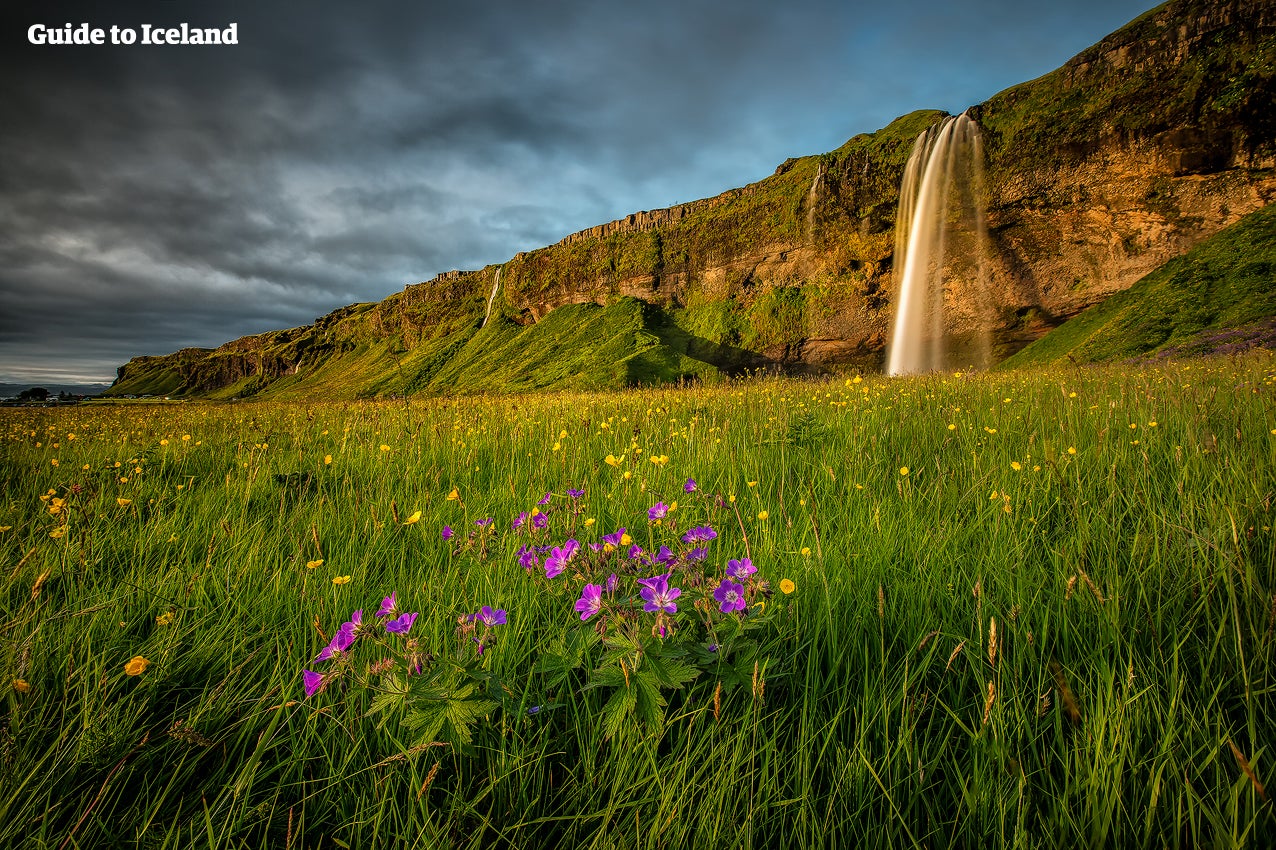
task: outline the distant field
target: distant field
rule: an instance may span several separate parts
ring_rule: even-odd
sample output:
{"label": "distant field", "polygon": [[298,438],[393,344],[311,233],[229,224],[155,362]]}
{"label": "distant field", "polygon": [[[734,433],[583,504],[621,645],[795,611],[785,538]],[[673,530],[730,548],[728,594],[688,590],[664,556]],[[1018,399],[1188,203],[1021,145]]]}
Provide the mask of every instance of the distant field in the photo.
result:
{"label": "distant field", "polygon": [[[392,402],[99,405],[0,410],[0,846],[289,847],[1269,847],[1276,837],[1269,785],[1276,729],[1276,357],[1262,350],[1231,359],[898,379],[725,381],[713,387]],[[335,660],[314,661],[358,608],[367,629]],[[417,620],[396,636],[373,614],[390,593]],[[304,693],[303,668],[324,676],[312,697]],[[653,591],[658,574],[681,595]],[[595,614],[587,585],[604,588]]]}

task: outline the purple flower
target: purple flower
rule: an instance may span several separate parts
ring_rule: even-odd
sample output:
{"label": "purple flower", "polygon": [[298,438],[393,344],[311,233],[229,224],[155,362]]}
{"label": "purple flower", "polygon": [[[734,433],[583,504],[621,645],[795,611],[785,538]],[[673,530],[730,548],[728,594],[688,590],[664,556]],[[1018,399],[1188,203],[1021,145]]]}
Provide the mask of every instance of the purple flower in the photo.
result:
{"label": "purple flower", "polygon": [[746,607],[746,601],[744,597],[744,589],[743,585],[735,583],[725,577],[718,588],[713,591],[713,596],[720,604],[720,609],[724,614],[742,610]]}
{"label": "purple flower", "polygon": [[645,602],[644,611],[649,612],[662,611],[668,613],[676,613],[678,607],[673,601],[682,593],[680,588],[668,586],[669,573],[645,579],[639,579],[638,583],[644,587],[639,594]]}
{"label": "purple flower", "polygon": [[441,535],[444,541],[451,539],[453,537],[454,533],[450,526],[445,525],[442,530]]}
{"label": "purple flower", "polygon": [[579,549],[579,544],[575,539],[570,539],[561,547],[554,547],[545,562],[546,577],[552,579],[561,574]]}
{"label": "purple flower", "polygon": [[575,500],[580,498],[584,495],[585,491],[580,489],[571,489],[570,487],[567,491],[567,495],[571,498]]}
{"label": "purple flower", "polygon": [[677,555],[670,550],[667,546],[662,545],[654,559],[655,562],[668,566],[672,565],[677,559]]}
{"label": "purple flower", "polygon": [[512,522],[511,527],[514,530],[521,528],[525,523],[527,519],[527,512],[521,512]]}
{"label": "purple flower", "polygon": [[618,584],[618,579],[616,573],[611,573],[606,582],[606,592],[610,594],[614,592]]}
{"label": "purple flower", "polygon": [[649,509],[648,514],[649,521],[653,521],[666,517],[668,513],[668,506],[661,502],[656,502],[658,503]]}
{"label": "purple flower", "polygon": [[539,564],[536,552],[532,547],[526,545],[519,548],[517,553],[519,565],[529,571],[535,569]]}
{"label": "purple flower", "polygon": [[489,517],[476,520],[474,523],[477,527],[484,528],[489,526],[493,523],[494,519]]}
{"label": "purple flower", "polygon": [[626,528],[622,527],[616,531],[602,537],[602,542],[614,548],[618,548],[621,544],[622,540],[626,533]]}
{"label": "purple flower", "polygon": [[376,613],[376,617],[381,618],[389,616],[394,617],[398,613],[396,597],[396,592],[392,592],[388,597],[384,598],[379,609]]}
{"label": "purple flower", "polygon": [[363,630],[362,609],[354,611],[350,620],[342,625],[341,630],[348,630],[352,640],[360,634]]}
{"label": "purple flower", "polygon": [[688,478],[684,486],[684,492],[689,493],[697,491],[697,485],[696,481],[692,478]]}
{"label": "purple flower", "polygon": [[688,562],[695,562],[705,560],[707,557],[707,550],[703,547],[696,547],[687,552],[685,557]]}
{"label": "purple flower", "polygon": [[543,506],[549,503],[552,497],[552,493],[547,492],[537,503],[539,506]]}
{"label": "purple flower", "polygon": [[406,613],[397,618],[386,623],[386,628],[387,632],[399,634],[407,634],[418,616],[418,612]]}
{"label": "purple flower", "polygon": [[478,612],[471,616],[471,622],[478,621],[490,627],[507,623],[507,612],[502,609],[492,609],[489,605],[484,605]]}
{"label": "purple flower", "polygon": [[603,588],[599,585],[588,584],[583,588],[581,596],[575,603],[575,610],[581,613],[581,620],[585,621],[601,610],[601,596]]}
{"label": "purple flower", "polygon": [[548,524],[548,516],[544,513],[538,513],[532,517],[532,524],[535,529],[544,529]]}
{"label": "purple flower", "polygon": [[744,580],[757,571],[749,558],[745,558],[739,560],[729,559],[726,572],[729,576],[738,580]]}
{"label": "purple flower", "polygon": [[634,543],[629,549],[627,553],[627,557],[632,560],[641,559],[644,553],[641,547]]}
{"label": "purple flower", "polygon": [[353,644],[355,637],[354,628],[352,623],[347,622],[340,627],[329,643],[316,658],[316,662],[329,660],[335,655],[346,650]]}
{"label": "purple flower", "polygon": [[324,677],[322,674],[308,670],[303,670],[303,682],[307,698],[314,695],[322,685],[324,681]]}
{"label": "purple flower", "polygon": [[685,532],[681,539],[685,543],[702,543],[710,541],[714,539],[718,536],[716,531],[711,526],[696,526]]}

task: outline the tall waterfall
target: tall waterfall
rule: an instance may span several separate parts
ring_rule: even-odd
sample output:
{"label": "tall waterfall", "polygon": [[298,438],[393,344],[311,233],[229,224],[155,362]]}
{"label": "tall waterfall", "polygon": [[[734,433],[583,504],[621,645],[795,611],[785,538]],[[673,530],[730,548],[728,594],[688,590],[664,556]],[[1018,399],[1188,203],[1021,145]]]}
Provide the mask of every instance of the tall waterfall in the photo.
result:
{"label": "tall waterfall", "polygon": [[498,266],[494,276],[494,280],[493,287],[489,296],[485,316],[480,329],[486,326],[491,312],[494,300],[499,290],[502,267]]}
{"label": "tall waterfall", "polygon": [[809,245],[814,243],[814,231],[816,204],[818,200],[818,191],[820,183],[824,175],[824,166],[821,162],[817,169],[809,190],[807,199],[806,222],[806,240]]}
{"label": "tall waterfall", "polygon": [[[987,239],[984,209],[982,142],[977,123],[965,113],[930,127],[918,137],[908,160],[900,194],[894,260],[899,280],[897,309],[889,349],[887,372],[892,375],[920,373],[944,369],[947,365],[945,291],[962,294],[965,302],[975,308],[974,324],[986,327],[990,323],[984,253]],[[988,363],[987,332],[973,331],[976,351],[967,352],[984,365]]]}

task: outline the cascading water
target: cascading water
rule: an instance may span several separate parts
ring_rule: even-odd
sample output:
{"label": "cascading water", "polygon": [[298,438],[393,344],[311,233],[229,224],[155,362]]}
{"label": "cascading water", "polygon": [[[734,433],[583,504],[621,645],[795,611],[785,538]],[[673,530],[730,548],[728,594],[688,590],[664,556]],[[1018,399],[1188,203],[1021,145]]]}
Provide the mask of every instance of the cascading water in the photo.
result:
{"label": "cascading water", "polygon": [[[975,308],[975,324],[986,326],[989,318],[984,254],[987,238],[983,207],[983,147],[977,123],[965,112],[929,128],[918,137],[907,164],[900,194],[894,260],[899,275],[898,302],[889,351],[887,371],[890,375],[913,374],[944,369],[947,365],[945,288],[960,293]],[[976,329],[973,333],[974,346],[964,354],[982,366],[988,365],[987,332]]]}
{"label": "cascading water", "polygon": [[818,191],[820,183],[824,176],[824,164],[819,164],[808,193],[806,219],[806,237],[808,245],[814,244],[815,209],[818,198]]}
{"label": "cascading water", "polygon": [[491,312],[494,301],[499,289],[502,267],[498,267],[494,276],[494,283],[489,298],[484,319],[480,329],[486,326]]}

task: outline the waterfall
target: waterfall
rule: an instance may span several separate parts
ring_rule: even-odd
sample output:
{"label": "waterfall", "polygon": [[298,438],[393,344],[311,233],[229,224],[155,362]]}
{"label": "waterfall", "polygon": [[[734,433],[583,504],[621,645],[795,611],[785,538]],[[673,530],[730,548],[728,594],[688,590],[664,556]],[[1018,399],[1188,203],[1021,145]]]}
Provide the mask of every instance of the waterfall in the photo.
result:
{"label": "waterfall", "polygon": [[494,283],[487,303],[487,307],[484,319],[480,329],[486,326],[490,315],[494,300],[499,290],[502,267],[498,267],[494,276]]}
{"label": "waterfall", "polygon": [[[941,370],[947,367],[945,301],[945,288],[963,293],[976,309],[975,323],[986,326],[989,318],[984,252],[987,241],[983,207],[983,150],[977,123],[965,113],[930,127],[917,138],[906,167],[901,190],[897,222],[894,263],[899,282],[896,313],[889,350],[887,373],[895,375]],[[976,358],[987,366],[987,333],[976,331]]]}
{"label": "waterfall", "polygon": [[824,167],[821,162],[817,169],[808,193],[806,217],[806,236],[808,244],[813,244],[814,240],[815,208],[818,197],[818,189],[820,182],[824,175]]}

